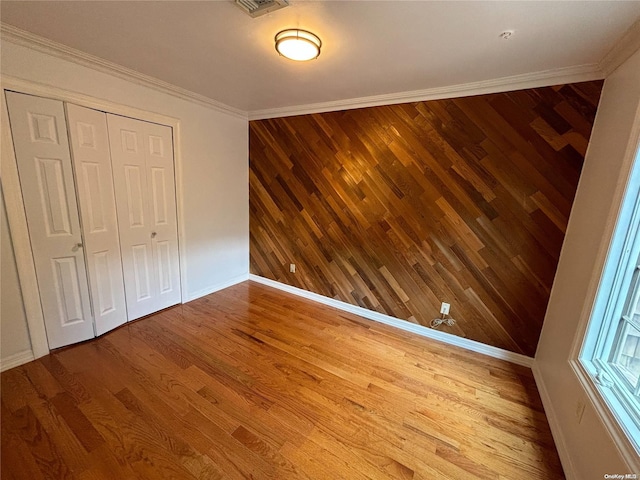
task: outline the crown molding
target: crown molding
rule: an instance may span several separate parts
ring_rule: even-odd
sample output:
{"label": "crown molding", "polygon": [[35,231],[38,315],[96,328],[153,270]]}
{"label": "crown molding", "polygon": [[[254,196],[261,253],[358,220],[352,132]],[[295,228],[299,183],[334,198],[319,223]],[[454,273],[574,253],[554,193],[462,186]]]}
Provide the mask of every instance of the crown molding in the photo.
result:
{"label": "crown molding", "polygon": [[598,67],[604,72],[605,76],[609,76],[614,71],[636,52],[640,49],[640,18],[627,30],[601,60]]}
{"label": "crown molding", "polygon": [[247,120],[247,112],[227,105],[205,96],[171,84],[128,68],[67,46],[4,23],[0,23],[0,40],[10,42],[25,47],[108,74],[152,89],[223,113],[232,115]]}
{"label": "crown molding", "polygon": [[598,65],[594,63],[517,75],[482,81],[428,89],[394,93],[303,105],[253,111],[249,111],[249,121],[290,116],[352,109],[412,102],[462,97],[541,87],[561,84],[603,79],[605,75]]}

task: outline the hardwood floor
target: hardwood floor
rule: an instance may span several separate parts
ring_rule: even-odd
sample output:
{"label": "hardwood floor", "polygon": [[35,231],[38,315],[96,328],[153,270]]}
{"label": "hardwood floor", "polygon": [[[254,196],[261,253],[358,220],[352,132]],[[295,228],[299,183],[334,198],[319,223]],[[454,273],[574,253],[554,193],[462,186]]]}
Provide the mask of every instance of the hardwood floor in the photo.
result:
{"label": "hardwood floor", "polygon": [[551,479],[564,478],[532,375],[528,369],[421,338],[250,282],[246,282],[130,324],[93,341],[62,349],[38,360],[2,373],[1,472],[3,480],[48,478],[107,479],[229,478],[378,479]]}
{"label": "hardwood floor", "polygon": [[[440,327],[443,331],[532,357],[535,353],[569,216],[602,87],[602,80],[477,96],[410,103],[253,121],[249,122],[250,188],[250,243],[251,273],[427,327],[439,313],[441,302],[449,302],[456,325]],[[296,272],[290,272],[289,264],[296,264]]]}

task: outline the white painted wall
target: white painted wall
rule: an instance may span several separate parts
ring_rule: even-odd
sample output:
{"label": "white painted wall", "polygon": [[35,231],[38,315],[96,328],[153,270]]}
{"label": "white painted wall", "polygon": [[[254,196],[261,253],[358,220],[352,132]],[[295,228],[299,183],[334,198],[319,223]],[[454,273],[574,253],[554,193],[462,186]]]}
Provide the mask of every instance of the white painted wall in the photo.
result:
{"label": "white painted wall", "polygon": [[191,299],[204,295],[247,277],[249,269],[248,155],[248,120],[175,97],[148,87],[7,41],[3,41],[0,67],[3,74],[155,113],[180,119],[182,171],[184,241],[181,246],[186,256],[186,297]]}
{"label": "white painted wall", "polygon": [[4,360],[15,357],[31,350],[31,345],[21,293],[18,281],[18,276],[15,257],[9,233],[4,198],[0,190],[0,326],[0,357]]}
{"label": "white painted wall", "polygon": [[631,162],[627,150],[633,137],[632,128],[640,112],[640,50],[610,75],[606,80],[570,219],[534,363],[534,372],[568,477],[579,479],[602,479],[605,473],[630,473],[614,443],[592,405],[588,402],[581,423],[577,420],[576,410],[577,402],[586,400],[585,392],[569,363],[574,343],[581,342],[603,268],[623,190],[630,172]]}

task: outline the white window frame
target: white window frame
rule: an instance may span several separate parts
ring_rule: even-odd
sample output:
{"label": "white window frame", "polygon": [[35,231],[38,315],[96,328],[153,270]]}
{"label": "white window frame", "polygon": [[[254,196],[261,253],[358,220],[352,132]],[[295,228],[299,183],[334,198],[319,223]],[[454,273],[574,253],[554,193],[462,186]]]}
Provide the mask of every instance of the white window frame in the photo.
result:
{"label": "white window frame", "polygon": [[[640,329],[637,321],[624,315],[626,310],[633,301],[629,294],[633,281],[636,295],[640,294],[640,148],[637,148],[634,161],[624,195],[605,264],[588,325],[579,352],[570,363],[589,397],[613,438],[623,458],[640,469],[640,402],[627,389],[631,384],[615,365],[611,365],[607,359],[616,358],[619,346],[614,349],[614,344],[620,337],[625,321]],[[637,393],[640,386],[640,381],[633,387]]]}

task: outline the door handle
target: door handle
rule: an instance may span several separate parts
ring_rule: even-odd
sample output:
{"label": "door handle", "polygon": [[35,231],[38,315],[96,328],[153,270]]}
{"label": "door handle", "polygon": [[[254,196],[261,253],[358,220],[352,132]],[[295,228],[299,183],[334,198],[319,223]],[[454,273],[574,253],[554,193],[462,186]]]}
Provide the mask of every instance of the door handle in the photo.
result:
{"label": "door handle", "polygon": [[81,242],[79,242],[75,244],[72,249],[73,251],[77,251],[78,249],[83,247],[83,243]]}
{"label": "door handle", "polygon": [[155,238],[157,234],[157,232],[151,232],[151,238]]}

